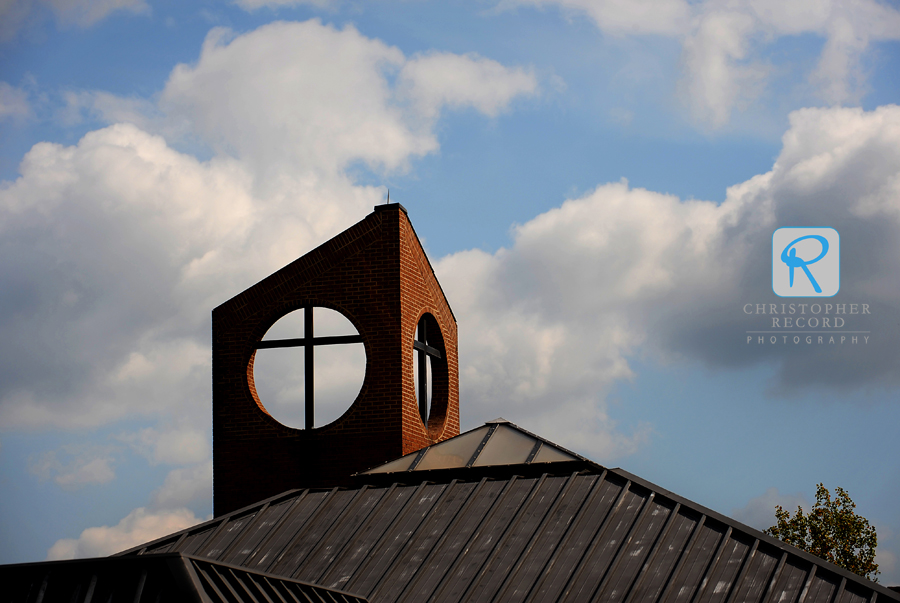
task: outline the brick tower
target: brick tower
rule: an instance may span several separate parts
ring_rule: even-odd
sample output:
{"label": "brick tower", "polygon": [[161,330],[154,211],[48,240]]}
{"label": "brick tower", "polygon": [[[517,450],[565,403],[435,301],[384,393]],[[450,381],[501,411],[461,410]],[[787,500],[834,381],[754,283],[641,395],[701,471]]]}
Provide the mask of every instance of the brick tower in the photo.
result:
{"label": "brick tower", "polygon": [[[212,314],[213,344],[213,420],[214,512],[218,516],[292,488],[340,486],[354,473],[459,434],[457,327],[453,314],[404,209],[399,203],[377,206],[373,214],[215,309]],[[270,415],[258,397],[253,379],[253,360],[264,334],[276,321],[294,310],[321,306],[340,312],[356,327],[366,352],[366,368],[362,388],[345,413],[332,423],[311,430],[286,427]],[[424,362],[424,353],[431,355],[432,389],[430,412],[418,406],[413,362]]]}

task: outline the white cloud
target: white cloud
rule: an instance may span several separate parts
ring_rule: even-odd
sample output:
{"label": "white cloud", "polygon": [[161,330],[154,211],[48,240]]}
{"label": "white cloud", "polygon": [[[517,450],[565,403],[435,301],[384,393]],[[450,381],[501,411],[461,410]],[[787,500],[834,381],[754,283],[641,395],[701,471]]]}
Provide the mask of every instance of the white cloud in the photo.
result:
{"label": "white cloud", "polygon": [[172,470],[166,477],[161,487],[154,491],[152,498],[154,508],[161,509],[168,509],[186,507],[202,502],[208,508],[212,508],[212,478],[213,472],[211,459],[193,465]]}
{"label": "white cloud", "polygon": [[[442,53],[407,59],[400,50],[364,36],[351,26],[339,30],[314,20],[301,23],[275,22],[235,38],[229,30],[215,29],[208,36],[196,66],[180,65],[173,70],[161,98],[161,106],[169,116],[187,119],[199,135],[219,152],[229,154],[249,163],[257,174],[272,177],[288,169],[304,178],[332,178],[354,162],[363,162],[374,169],[397,170],[406,168],[409,160],[438,149],[432,126],[441,107],[471,106],[488,115],[495,115],[515,97],[535,91],[536,78],[521,68],[508,68],[486,58]],[[391,82],[399,75],[400,83],[395,87]]]}
{"label": "white cloud", "polygon": [[[632,377],[629,358],[649,354],[666,361],[699,361],[707,365],[733,367],[765,362],[779,369],[772,390],[784,393],[807,387],[846,389],[895,385],[898,351],[890,346],[898,319],[894,301],[900,296],[900,283],[887,276],[900,273],[900,212],[895,192],[900,171],[900,107],[890,106],[869,113],[856,109],[810,109],[793,113],[782,152],[770,171],[730,188],[724,203],[689,200],[630,187],[625,183],[607,184],[515,228],[513,245],[492,254],[475,250],[453,254],[436,262],[436,271],[459,319],[461,397],[479,422],[506,413],[569,446],[583,446],[601,460],[629,452],[650,434],[646,427],[624,437],[610,427],[604,397],[613,383]],[[871,303],[874,318],[854,317],[859,328],[874,329],[870,343],[836,354],[827,345],[800,349],[746,345],[744,334],[770,318],[745,316],[743,304],[787,301],[773,297],[771,286],[771,234],[778,226],[826,223],[841,232],[842,276],[840,296],[830,301]]]}
{"label": "white cloud", "polygon": [[437,145],[431,134],[410,131],[399,108],[391,105],[391,89],[385,75],[400,68],[405,58],[398,49],[365,37],[349,26],[341,31],[310,20],[304,23],[275,22],[233,39],[230,31],[215,29],[208,35],[196,66],[180,65],[173,70],[162,96],[161,105],[168,114],[186,116],[200,135],[220,153],[227,153],[252,163],[259,173],[266,174],[287,164],[308,173],[332,175],[356,160],[396,170],[410,157],[433,151]]}
{"label": "white cloud", "polygon": [[[9,313],[0,326],[5,341],[19,344],[2,346],[4,383],[0,391],[0,413],[6,426],[91,426],[136,413],[154,414],[182,406],[189,400],[206,402],[209,360],[206,312],[225,296],[209,286],[210,280],[222,283],[222,263],[213,269],[210,260],[216,254],[227,264],[230,250],[240,249],[251,224],[252,204],[246,171],[233,160],[217,159],[204,163],[170,149],[161,138],[151,136],[131,126],[120,125],[87,134],[75,148],[45,143],[37,144],[23,159],[18,180],[0,187],[0,278],[3,282],[0,304]],[[255,259],[250,251],[236,265]]]}
{"label": "white cloud", "polygon": [[[162,96],[163,115],[192,122],[197,134],[219,151],[211,161],[199,161],[134,125],[120,124],[89,133],[75,146],[38,143],[22,161],[20,179],[0,186],[0,338],[0,420],[6,428],[92,426],[141,415],[167,423],[177,411],[184,421],[136,434],[133,441],[155,462],[197,462],[209,419],[209,310],[363,216],[381,199],[382,190],[356,185],[343,170],[357,161],[394,170],[437,145],[433,129],[436,107],[470,106],[490,116],[536,88],[527,70],[504,67],[481,57],[428,54],[408,59],[399,51],[349,28],[338,30],[315,22],[272,24],[228,41],[223,30],[211,34],[196,65],[175,68]],[[765,247],[776,224],[832,223],[845,241],[860,240],[869,245],[851,259],[842,289],[888,305],[900,290],[882,275],[896,273],[897,241],[900,108],[885,107],[873,112],[844,109],[797,111],[773,170],[731,188],[724,204],[689,200],[609,183],[515,228],[515,244],[494,254],[466,250],[435,263],[460,322],[462,397],[480,421],[502,414],[606,461],[630,453],[651,435],[650,426],[639,426],[625,435],[608,415],[604,399],[613,383],[633,376],[628,358],[642,352],[729,366],[765,361],[781,363],[780,388],[890,383],[895,353],[882,342],[865,349],[837,371],[822,349],[803,356],[742,346],[739,334],[748,327],[740,306],[768,294]],[[483,91],[481,81],[496,84],[496,90]]]}
{"label": "white cloud", "polygon": [[817,66],[808,74],[810,90],[829,104],[857,103],[866,91],[864,76],[859,63],[873,42],[900,40],[900,10],[875,0],[707,0],[690,4],[674,0],[663,2],[632,2],[613,0],[502,0],[499,7],[519,5],[559,6],[568,13],[586,15],[605,35],[663,35],[682,43],[682,79],[680,87],[692,115],[698,123],[717,128],[728,124],[734,111],[748,107],[763,97],[771,74],[779,72],[779,67],[768,63],[767,52],[779,40],[806,34],[820,37],[824,42]]}
{"label": "white cloud", "polygon": [[[628,357],[647,352],[723,366],[775,361],[782,371],[775,385],[783,390],[814,385],[843,388],[891,382],[894,351],[878,338],[838,368],[824,348],[801,355],[743,345],[739,335],[749,327],[740,307],[769,295],[766,246],[777,224],[828,223],[838,229],[846,246],[863,240],[846,259],[842,292],[866,297],[885,321],[900,286],[882,275],[896,273],[898,212],[896,189],[900,170],[899,107],[884,107],[873,112],[850,109],[808,110],[793,113],[782,151],[771,172],[732,187],[722,205],[629,188],[626,183],[606,184],[516,228],[514,246],[494,254],[466,250],[435,263],[460,321],[463,397],[482,421],[503,414],[607,461],[634,450],[651,432],[645,425],[623,435],[608,415],[604,399],[612,384],[633,377]],[[305,188],[295,183],[271,197],[252,193],[253,172],[238,160],[219,157],[204,163],[170,149],[162,139],[122,124],[89,134],[75,147],[38,144],[23,162],[21,178],[0,191],[0,230],[5,251],[0,258],[4,340],[20,342],[3,348],[0,415],[8,427],[90,426],[144,413],[167,421],[173,411],[188,415],[175,429],[171,448],[158,445],[166,428],[152,428],[146,454],[156,462],[198,462],[208,426],[208,310],[356,219],[377,201],[379,192],[338,179]]]}
{"label": "white cloud", "polygon": [[613,383],[633,376],[626,357],[637,352],[649,335],[641,312],[656,302],[673,299],[673,290],[687,281],[701,285],[696,275],[705,270],[714,275],[719,270],[705,255],[719,238],[718,225],[724,215],[711,203],[680,202],[677,198],[643,190],[631,190],[625,182],[602,186],[582,199],[572,200],[516,228],[514,246],[491,255],[476,250],[444,257],[435,267],[460,321],[461,395],[484,421],[501,411],[516,416],[522,425],[540,425],[538,432],[585,451],[604,463],[630,453],[649,436],[649,427],[641,426],[629,436],[618,435],[606,412],[605,397]]}
{"label": "white cloud", "polygon": [[817,68],[811,75],[811,79],[827,102],[835,104],[856,102],[865,91],[863,77],[859,68],[859,62],[871,42],[900,39],[900,11],[888,5],[870,0],[859,2],[832,2],[828,16],[823,24],[826,40]]}
{"label": "white cloud", "polygon": [[[489,116],[497,113],[516,97],[534,90],[533,75],[475,56],[434,55],[407,60],[400,51],[348,27],[340,31],[311,20],[305,23],[274,23],[240,36],[214,29],[195,65],[176,66],[161,96],[160,112],[141,101],[92,92],[70,94],[72,116],[86,109],[92,116],[125,121],[87,134],[75,147],[40,142],[23,159],[18,180],[0,185],[0,334],[0,419],[7,428],[88,427],[138,415],[166,419],[175,411],[189,415],[178,428],[201,434],[208,422],[209,310],[363,217],[382,199],[382,189],[356,185],[344,170],[359,161],[387,169],[403,169],[410,159],[438,148],[434,132],[437,107],[472,106]],[[207,162],[173,149],[162,135],[148,134],[141,126],[169,135],[186,122],[218,153]],[[430,89],[416,83],[427,77],[439,90],[427,98],[429,115],[424,116],[404,93]],[[157,452],[150,453],[159,463],[198,459],[180,445],[168,462]],[[446,65],[460,89],[442,84],[434,71]]]}
{"label": "white cloud", "polygon": [[443,107],[473,107],[485,115],[494,116],[507,107],[512,99],[518,96],[533,94],[537,91],[537,80],[533,73],[522,68],[510,69],[495,61],[475,55],[464,56],[445,52],[416,56],[404,65],[400,74],[400,86],[403,96],[409,97],[419,112],[430,120],[435,119]]}
{"label": "white cloud", "polygon": [[180,509],[151,512],[144,508],[137,508],[120,521],[117,525],[86,528],[77,539],[60,539],[48,551],[47,560],[57,560],[107,556],[186,528],[201,522],[190,510]]}
{"label": "white cloud", "polygon": [[23,119],[32,115],[32,110],[28,98],[28,92],[20,88],[16,88],[5,82],[0,81],[0,120],[9,119]]}
{"label": "white cloud", "polygon": [[684,78],[683,85],[688,94],[689,104],[697,121],[718,127],[727,124],[733,111],[749,104],[762,94],[770,74],[776,70],[763,59],[764,51],[781,38],[806,34],[818,35],[825,42],[817,66],[808,76],[814,90],[828,104],[857,103],[865,91],[864,77],[858,65],[871,42],[900,39],[900,11],[872,0],[848,2],[832,0],[781,2],[770,0],[750,0],[735,2],[709,1],[696,5],[693,27],[685,39],[683,49]]}
{"label": "white cloud", "polygon": [[810,503],[801,493],[791,494],[781,494],[776,487],[771,487],[763,494],[750,500],[745,507],[733,510],[730,515],[735,519],[758,530],[764,530],[776,524],[775,509],[778,504],[786,511],[793,515],[798,507],[803,508],[807,513],[811,507]]}
{"label": "white cloud", "polygon": [[686,91],[689,105],[697,121],[719,127],[728,123],[732,111],[738,104],[750,101],[761,92],[761,86],[765,81],[768,69],[765,65],[747,60],[751,49],[751,36],[756,33],[757,24],[750,14],[734,11],[721,11],[704,15],[693,33],[684,42],[682,59],[685,71],[682,85]]}
{"label": "white cloud", "polygon": [[51,479],[62,488],[70,490],[91,484],[102,484],[112,481],[115,477],[115,447],[94,445],[82,446],[69,445],[57,450],[49,451],[29,459],[29,471],[43,479]]}

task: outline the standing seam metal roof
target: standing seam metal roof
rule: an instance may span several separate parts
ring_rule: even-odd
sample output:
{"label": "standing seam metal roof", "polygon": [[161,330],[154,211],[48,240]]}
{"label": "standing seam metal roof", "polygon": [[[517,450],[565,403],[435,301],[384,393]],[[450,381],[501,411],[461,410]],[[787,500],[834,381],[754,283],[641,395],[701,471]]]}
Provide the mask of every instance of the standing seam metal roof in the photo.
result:
{"label": "standing seam metal roof", "polygon": [[292,491],[122,554],[143,555],[175,551],[361,595],[372,601],[722,601],[863,603],[877,599],[900,600],[895,593],[618,469],[582,471],[566,475],[515,476],[516,467],[510,467],[509,478],[428,482],[429,472],[409,472],[421,483],[366,486],[350,489]]}

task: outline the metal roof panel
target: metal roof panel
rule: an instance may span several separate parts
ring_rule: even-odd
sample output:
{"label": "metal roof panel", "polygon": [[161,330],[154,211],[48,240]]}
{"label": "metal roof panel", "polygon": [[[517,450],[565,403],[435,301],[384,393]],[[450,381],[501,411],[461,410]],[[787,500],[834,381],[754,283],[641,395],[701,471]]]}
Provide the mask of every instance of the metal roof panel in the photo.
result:
{"label": "metal roof panel", "polygon": [[298,577],[330,587],[337,586],[375,601],[661,601],[730,602],[745,601],[841,601],[900,600],[893,592],[618,469],[585,469],[572,473],[516,476],[526,465],[508,466],[509,475],[467,480],[387,484],[378,481],[352,489],[293,491],[130,551],[132,555],[148,555],[164,550],[188,552],[285,577]]}

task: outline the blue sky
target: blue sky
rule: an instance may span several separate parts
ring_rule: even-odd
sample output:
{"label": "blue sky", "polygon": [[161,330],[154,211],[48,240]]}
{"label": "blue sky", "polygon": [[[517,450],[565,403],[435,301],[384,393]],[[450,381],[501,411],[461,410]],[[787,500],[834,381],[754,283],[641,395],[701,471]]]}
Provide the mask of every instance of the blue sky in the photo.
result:
{"label": "blue sky", "polygon": [[[610,466],[618,466],[760,529],[774,522],[774,505],[810,504],[817,483],[848,489],[861,513],[878,527],[882,583],[900,584],[900,460],[895,452],[900,332],[900,62],[900,5],[884,2],[494,0],[479,2],[15,0],[0,3],[0,491],[0,563],[107,554],[205,519],[211,511],[210,309],[359,220],[390,193],[408,209],[459,321],[463,429],[499,415]],[[829,304],[869,304],[871,314],[844,315],[844,330],[867,331],[868,341],[747,343],[747,330],[772,330],[772,316],[745,312],[746,304],[811,303],[776,297],[772,290],[772,233],[784,226],[829,226],[840,232],[841,290]],[[349,350],[316,375],[323,418],[339,416],[360,386],[342,367],[365,362]],[[297,415],[298,380],[285,362],[259,367],[273,414],[290,424]]]}

